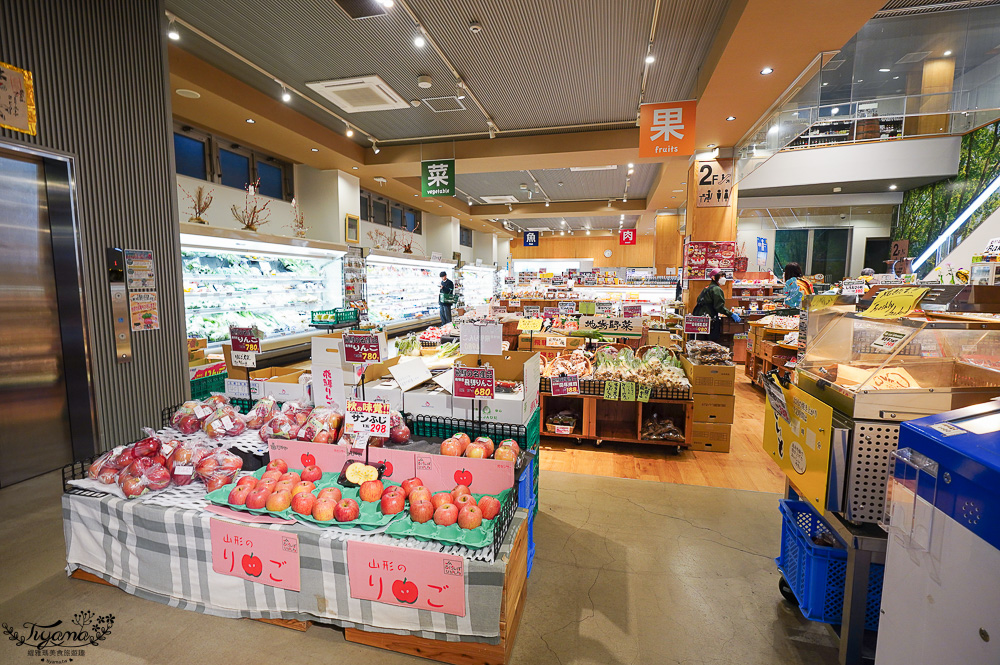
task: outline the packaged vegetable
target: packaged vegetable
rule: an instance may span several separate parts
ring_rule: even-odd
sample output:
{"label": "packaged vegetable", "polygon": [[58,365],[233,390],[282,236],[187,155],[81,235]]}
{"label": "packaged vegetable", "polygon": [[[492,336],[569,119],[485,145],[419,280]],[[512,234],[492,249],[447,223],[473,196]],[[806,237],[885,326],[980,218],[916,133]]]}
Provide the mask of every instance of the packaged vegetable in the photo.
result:
{"label": "packaged vegetable", "polygon": [[254,405],[246,416],[246,425],[251,429],[259,429],[275,415],[278,411],[277,404],[275,398],[269,396],[261,399]]}

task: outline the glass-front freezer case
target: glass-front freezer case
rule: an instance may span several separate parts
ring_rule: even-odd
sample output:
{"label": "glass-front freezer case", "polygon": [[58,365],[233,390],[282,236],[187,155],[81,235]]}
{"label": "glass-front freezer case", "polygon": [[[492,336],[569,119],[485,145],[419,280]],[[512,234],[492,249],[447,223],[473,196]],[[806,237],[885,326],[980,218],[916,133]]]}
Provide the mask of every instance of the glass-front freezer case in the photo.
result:
{"label": "glass-front freezer case", "polygon": [[455,280],[455,261],[432,261],[426,258],[381,250],[369,250],[366,259],[368,322],[385,328],[388,333],[436,324],[440,321],[439,296],[441,283],[440,272],[446,271],[450,279]]}
{"label": "glass-front freezer case", "polygon": [[229,326],[255,326],[264,333],[262,346],[266,350],[307,342],[312,335],[322,331],[311,326],[311,312],[344,306],[343,262],[347,247],[323,242],[181,223],[181,244],[185,309],[188,337],[206,337],[211,345],[229,340]]}

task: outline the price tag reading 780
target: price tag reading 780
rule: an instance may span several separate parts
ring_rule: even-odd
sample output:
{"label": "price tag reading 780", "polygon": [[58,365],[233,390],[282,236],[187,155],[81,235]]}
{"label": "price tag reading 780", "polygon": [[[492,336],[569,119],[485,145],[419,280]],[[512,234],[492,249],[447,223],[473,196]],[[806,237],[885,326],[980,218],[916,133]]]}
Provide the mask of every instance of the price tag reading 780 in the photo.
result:
{"label": "price tag reading 780", "polygon": [[350,434],[368,433],[373,436],[388,436],[390,420],[390,405],[382,402],[372,402],[348,400],[347,407],[345,431]]}
{"label": "price tag reading 780", "polygon": [[379,341],[377,335],[373,334],[344,334],[343,338],[345,355],[345,362],[352,363],[376,363],[381,361]]}
{"label": "price tag reading 780", "polygon": [[483,399],[493,399],[495,394],[495,378],[494,369],[489,367],[454,367],[453,396],[460,398]]}

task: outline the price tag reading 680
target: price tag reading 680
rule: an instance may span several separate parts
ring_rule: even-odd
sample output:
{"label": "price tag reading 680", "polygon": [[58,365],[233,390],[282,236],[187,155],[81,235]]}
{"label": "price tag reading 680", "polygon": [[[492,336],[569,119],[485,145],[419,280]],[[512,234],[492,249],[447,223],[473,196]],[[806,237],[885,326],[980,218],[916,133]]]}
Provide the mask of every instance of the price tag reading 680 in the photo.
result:
{"label": "price tag reading 680", "polygon": [[345,361],[349,363],[376,363],[381,361],[379,341],[377,335],[373,334],[344,334],[343,336],[345,355]]}
{"label": "price tag reading 680", "polygon": [[453,396],[460,398],[483,399],[493,399],[495,392],[495,378],[494,369],[489,367],[454,367]]}

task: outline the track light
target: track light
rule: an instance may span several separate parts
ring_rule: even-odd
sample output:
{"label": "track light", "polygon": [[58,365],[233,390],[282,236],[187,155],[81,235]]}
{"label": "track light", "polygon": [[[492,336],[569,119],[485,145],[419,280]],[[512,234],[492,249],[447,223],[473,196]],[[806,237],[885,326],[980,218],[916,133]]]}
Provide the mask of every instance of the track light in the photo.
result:
{"label": "track light", "polygon": [[634,163],[628,163],[627,166],[629,169],[633,169],[634,167]]}
{"label": "track light", "polygon": [[565,231],[560,231],[560,235],[563,236],[565,235]]}
{"label": "track light", "polygon": [[629,168],[627,172],[627,175],[631,175],[634,173],[634,169],[633,168]]}
{"label": "track light", "polygon": [[508,211],[511,212],[512,212],[512,205],[510,204],[508,204]]}
{"label": "track light", "polygon": [[291,94],[283,84],[282,87],[282,92],[281,97],[282,101],[286,103],[290,102],[292,98]]}
{"label": "track light", "polygon": [[627,202],[627,196],[622,195],[624,196],[623,197],[622,202],[625,203]]}
{"label": "track light", "polygon": [[591,233],[590,229],[586,230],[586,235],[588,235],[588,237]]}
{"label": "track light", "polygon": [[178,41],[180,38],[180,34],[173,20],[169,22],[167,37],[173,41]]}
{"label": "track light", "polygon": [[611,208],[613,205],[613,199],[609,199],[608,202],[608,208]]}
{"label": "track light", "polygon": [[354,135],[354,131],[352,127],[348,125],[345,133],[347,137],[351,137]]}
{"label": "track light", "polygon": [[490,139],[494,139],[496,134],[496,127],[495,125],[491,120],[488,124],[489,137]]}
{"label": "track light", "polygon": [[545,207],[549,207],[550,206],[550,202],[547,200],[546,199],[545,206]]}
{"label": "track light", "polygon": [[647,64],[651,64],[655,61],[655,57],[651,54],[650,54],[645,57],[645,63]]}
{"label": "track light", "polygon": [[565,226],[566,224],[565,218],[561,220],[561,225]]}
{"label": "track light", "polygon": [[465,99],[466,95],[466,88],[464,83],[462,80],[458,80],[456,84],[456,98],[460,100]]}
{"label": "track light", "polygon": [[373,152],[377,155],[380,151],[380,149],[377,145],[377,143],[375,139],[371,139]]}

